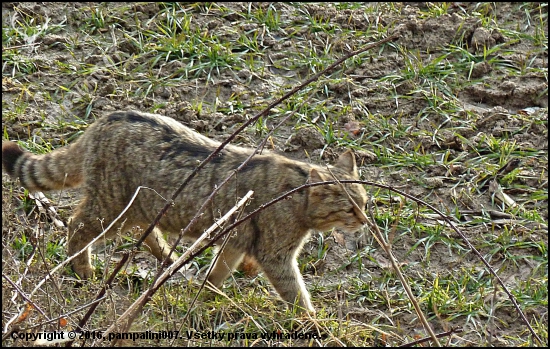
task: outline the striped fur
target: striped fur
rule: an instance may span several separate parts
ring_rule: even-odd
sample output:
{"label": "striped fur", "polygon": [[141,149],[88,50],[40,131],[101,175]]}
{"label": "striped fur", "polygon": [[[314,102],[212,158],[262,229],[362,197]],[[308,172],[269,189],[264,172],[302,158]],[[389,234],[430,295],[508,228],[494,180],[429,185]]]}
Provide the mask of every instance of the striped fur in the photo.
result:
{"label": "striped fur", "polygon": [[31,191],[43,191],[60,190],[66,188],[71,188],[80,186],[83,181],[83,169],[82,162],[83,158],[77,143],[50,153],[45,155],[36,155],[23,151],[15,142],[4,142],[2,145],[2,162],[9,175],[13,177],[18,178],[23,186]]}
{"label": "striped fur", "polygon": [[[46,191],[81,186],[83,191],[83,199],[69,223],[69,255],[75,254],[97,235],[116,217],[123,211],[139,186],[144,186],[155,190],[142,190],[123,218],[125,230],[147,227],[175,190],[194,168],[218,146],[218,142],[201,135],[170,118],[158,115],[131,111],[113,113],[95,121],[76,142],[45,155],[33,155],[20,149],[15,143],[5,142],[2,146],[2,159],[5,170],[29,189]],[[209,277],[213,285],[220,286],[245,256],[256,261],[283,299],[291,304],[295,302],[303,309],[314,312],[296,260],[303,245],[313,230],[325,231],[335,227],[350,232],[358,230],[366,221],[339,185],[313,187],[297,192],[290,198],[272,206],[239,227],[223,250]],[[248,190],[254,190],[253,200],[245,209],[249,212],[287,191],[306,183],[333,179],[326,167],[293,160],[268,151],[254,157],[215,197],[211,204],[188,233],[189,238],[195,239],[219,217],[229,210]],[[186,187],[146,242],[155,256],[162,260],[167,254],[169,247],[160,232],[177,234],[189,223],[202,203],[216,186],[239,166],[253,150],[246,148],[229,145],[204,168]],[[340,179],[359,179],[353,154],[348,150],[342,154],[331,171]],[[73,268],[83,279],[93,275],[89,250],[73,259]],[[364,209],[368,197],[362,185],[346,184],[346,188],[360,208]],[[109,235],[116,234],[116,226]]]}

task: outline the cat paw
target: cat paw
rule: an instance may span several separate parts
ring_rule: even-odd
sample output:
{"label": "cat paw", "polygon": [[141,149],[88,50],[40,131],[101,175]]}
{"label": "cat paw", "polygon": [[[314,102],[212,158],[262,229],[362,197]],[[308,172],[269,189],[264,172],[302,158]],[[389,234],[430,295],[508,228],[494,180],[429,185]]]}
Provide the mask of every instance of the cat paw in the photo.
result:
{"label": "cat paw", "polygon": [[83,280],[89,279],[93,277],[93,269],[91,265],[75,265],[73,264],[72,268],[75,273]]}

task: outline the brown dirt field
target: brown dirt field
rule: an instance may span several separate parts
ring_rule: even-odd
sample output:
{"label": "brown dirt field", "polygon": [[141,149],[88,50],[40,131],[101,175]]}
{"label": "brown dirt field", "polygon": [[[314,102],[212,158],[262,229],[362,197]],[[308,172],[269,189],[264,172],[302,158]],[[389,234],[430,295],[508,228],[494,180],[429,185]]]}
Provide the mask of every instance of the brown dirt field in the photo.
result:
{"label": "brown dirt field", "polygon": [[[353,58],[271,112],[236,138],[235,144],[254,147],[279,120],[308,97],[312,99],[268,140],[268,147],[288,157],[320,163],[333,161],[344,149],[352,148],[360,161],[362,179],[390,185],[427,202],[453,218],[460,230],[490,263],[513,294],[543,343],[536,342],[506,295],[468,246],[430,210],[383,190],[368,187],[376,202],[375,216],[435,333],[458,329],[462,331],[441,339],[443,344],[455,346],[547,345],[548,211],[548,97],[547,4],[535,3],[293,3],[33,3],[3,2],[2,7],[3,34],[2,117],[3,140],[21,140],[31,151],[44,152],[71,142],[97,117],[116,110],[141,110],[169,116],[210,137],[221,140],[276,99],[344,54],[397,32],[399,39]],[[427,336],[385,253],[367,230],[348,237],[337,231],[314,234],[300,256],[300,266],[326,336],[322,340],[298,341],[241,340],[221,341],[180,339],[177,345],[401,345]],[[65,258],[66,228],[55,224],[54,218],[66,223],[79,199],[78,190],[46,194],[50,202],[40,207],[16,181],[2,173],[2,334],[59,330],[58,316],[69,321],[68,329],[74,329],[84,312],[69,313],[92,300],[101,285],[101,278],[77,288],[69,268],[57,275],[32,296],[36,309],[26,318],[11,322],[25,303],[20,294],[29,295],[38,281]],[[242,274],[226,282],[228,299],[203,291],[190,319],[180,322],[197,287],[177,277],[149,304],[133,325],[132,331],[186,330],[234,333],[272,331],[306,327],[304,319],[290,320],[266,279]],[[106,300],[85,329],[103,331],[147,286],[157,265],[148,255],[139,254],[111,289]],[[202,280],[209,256],[193,262],[186,274]],[[110,245],[96,257],[111,268],[120,257]],[[122,341],[123,345],[170,345],[170,341]],[[513,203],[504,203],[490,186],[496,182]],[[3,345],[30,345],[4,337]]]}

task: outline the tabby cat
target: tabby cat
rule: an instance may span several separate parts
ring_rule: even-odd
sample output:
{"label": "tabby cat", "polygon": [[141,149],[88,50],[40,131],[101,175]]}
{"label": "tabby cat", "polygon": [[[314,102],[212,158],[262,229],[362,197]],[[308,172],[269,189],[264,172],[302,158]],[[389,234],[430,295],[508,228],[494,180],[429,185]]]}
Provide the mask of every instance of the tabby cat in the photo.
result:
{"label": "tabby cat", "polygon": [[[140,185],[154,190],[141,190],[133,204],[120,221],[126,230],[136,227],[146,228],[166,203],[162,197],[169,198],[182,182],[220,143],[202,135],[168,117],[133,111],[113,113],[100,118],[91,125],[75,143],[43,155],[34,155],[24,151],[14,142],[2,142],[2,162],[7,173],[19,179],[23,186],[32,191],[48,191],[81,186],[84,196],[69,223],[68,253],[72,255],[79,251],[94,238],[123,211]],[[222,251],[208,279],[218,288],[239,264],[245,255],[254,259],[283,299],[310,312],[314,310],[297,264],[297,256],[312,230],[325,231],[334,228],[353,233],[366,223],[363,213],[367,198],[366,190],[360,184],[345,184],[356,206],[339,184],[312,187],[296,192],[290,199],[282,201],[266,209],[238,228]],[[249,190],[254,190],[253,199],[245,211],[249,212],[287,191],[309,182],[317,182],[334,179],[325,167],[294,160],[269,152],[254,157],[214,198],[208,208],[188,233],[189,238],[196,239],[218,218],[226,212]],[[169,247],[161,232],[178,234],[194,216],[198,208],[216,186],[238,167],[254,150],[229,144],[201,170],[198,175],[189,183],[145,242],[158,259],[162,260],[168,255]],[[345,151],[330,170],[339,179],[359,179],[354,156],[350,151]],[[93,274],[89,249],[73,260],[72,267],[81,278],[90,278]],[[107,237],[115,235],[117,229],[112,228]]]}

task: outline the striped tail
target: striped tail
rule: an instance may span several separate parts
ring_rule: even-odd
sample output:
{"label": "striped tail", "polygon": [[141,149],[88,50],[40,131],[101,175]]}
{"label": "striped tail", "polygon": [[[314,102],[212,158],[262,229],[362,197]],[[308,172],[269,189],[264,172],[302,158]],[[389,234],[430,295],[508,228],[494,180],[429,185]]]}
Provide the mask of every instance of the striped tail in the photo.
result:
{"label": "striped tail", "polygon": [[9,175],[15,178],[19,178],[22,185],[30,191],[43,191],[60,190],[65,188],[78,187],[82,182],[84,177],[82,167],[84,154],[80,149],[78,141],[69,146],[57,149],[50,153],[42,155],[35,155],[23,150],[14,142],[9,141],[2,143],[2,162],[3,166]]}

